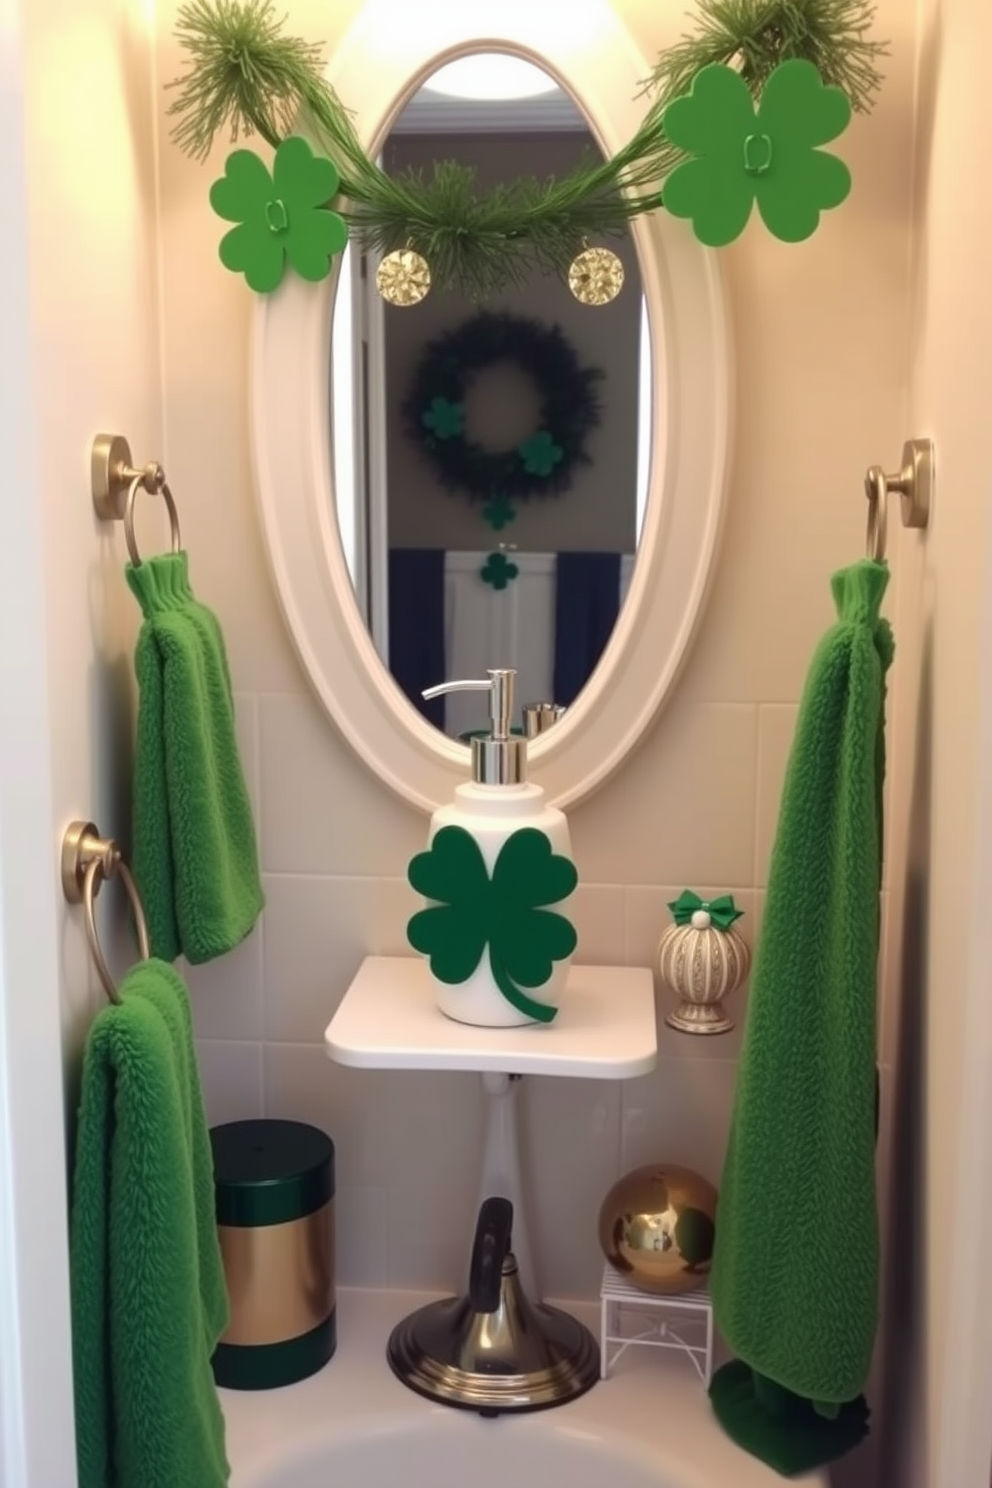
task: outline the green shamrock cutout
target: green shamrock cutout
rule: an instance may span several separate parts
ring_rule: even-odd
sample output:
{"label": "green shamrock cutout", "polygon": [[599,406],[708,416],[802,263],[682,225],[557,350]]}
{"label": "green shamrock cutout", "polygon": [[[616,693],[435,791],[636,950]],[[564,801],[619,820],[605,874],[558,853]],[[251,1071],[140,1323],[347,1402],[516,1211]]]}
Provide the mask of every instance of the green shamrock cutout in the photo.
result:
{"label": "green shamrock cutout", "polygon": [[479,571],[480,576],[484,582],[492,586],[494,590],[500,591],[506,588],[510,582],[518,576],[519,572],[518,566],[507,558],[503,552],[493,552],[488,557],[484,565]]}
{"label": "green shamrock cutout", "polygon": [[550,475],[555,467],[564,457],[564,452],[547,430],[539,432],[521,443],[518,447],[518,453],[523,463],[526,472],[541,476]]}
{"label": "green shamrock cutout", "polygon": [[501,495],[493,496],[489,504],[483,508],[482,513],[483,517],[492,528],[498,531],[515,519],[516,512],[511,502]]}
{"label": "green shamrock cutout", "polygon": [[243,273],[250,288],[262,294],[274,290],[282,279],[287,261],[304,280],[317,281],[329,274],[332,256],[344,249],[348,234],[344,219],[326,206],[338,190],[340,176],[330,160],[314,155],[306,140],[292,135],[276,149],[271,176],[263,161],[250,150],[236,150],[226,158],[225,175],[211,185],[210,204],[222,219],[239,224],[225,234],[218,248],[221,261],[230,271]]}
{"label": "green shamrock cutout", "polygon": [[578,938],[568,918],[545,907],[559,902],[575,890],[578,876],[572,861],[554,853],[547,835],[531,827],[516,831],[502,844],[491,878],[475,837],[461,827],[449,826],[438,831],[429,850],[412,858],[407,875],[414,890],[436,903],[411,916],[406,933],[413,948],[430,958],[431,971],[437,979],[452,986],[463,983],[476,971],[488,946],[491,973],[501,993],[514,1008],[537,1021],[548,1023],[556,1017],[557,1007],[531,1000],[523,989],[540,989],[552,976],[554,962],[572,955]]}
{"label": "green shamrock cutout", "polygon": [[421,422],[425,427],[433,431],[437,438],[444,440],[460,435],[464,428],[464,409],[462,404],[454,403],[442,396],[437,396],[432,399],[429,409],[422,414]]}
{"label": "green shamrock cutout", "polygon": [[696,76],[689,94],[675,100],[664,112],[664,129],[672,143],[694,157],[675,167],[663,185],[664,206],[672,215],[691,219],[696,237],[713,248],[731,243],[744,229],[755,201],[766,227],[776,238],[795,243],[814,234],[822,211],[838,206],[849,193],[852,178],[843,161],[817,147],[840,135],[852,116],[849,100],[840,88],[824,85],[816,67],[809,61],[793,58],[776,67],[767,80],[757,110],[745,81],[732,69],[723,65],[707,65]]}

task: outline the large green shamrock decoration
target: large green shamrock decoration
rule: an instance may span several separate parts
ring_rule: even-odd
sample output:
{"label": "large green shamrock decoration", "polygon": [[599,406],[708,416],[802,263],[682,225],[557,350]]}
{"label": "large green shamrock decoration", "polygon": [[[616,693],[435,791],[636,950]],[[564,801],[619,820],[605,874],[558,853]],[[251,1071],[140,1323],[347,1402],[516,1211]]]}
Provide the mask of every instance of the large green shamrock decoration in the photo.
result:
{"label": "large green shamrock decoration", "polygon": [[500,591],[506,588],[510,582],[519,575],[519,567],[511,561],[501,552],[494,552],[489,555],[484,565],[479,571],[480,578],[495,590]]}
{"label": "large green shamrock decoration", "polygon": [[315,156],[306,140],[294,135],[282,141],[275,153],[272,174],[254,152],[240,148],[227,157],[224,176],[211,185],[210,203],[220,218],[239,224],[226,233],[219,246],[220,261],[231,271],[244,273],[248,286],[258,293],[274,291],[283,277],[287,261],[301,277],[314,282],[328,275],[332,256],[344,249],[348,234],[344,219],[325,205],[335,196],[339,185],[339,174],[330,160]]}
{"label": "large green shamrock decoration", "polygon": [[555,442],[550,432],[543,430],[524,441],[518,447],[518,453],[523,463],[524,468],[528,473],[541,476],[546,476],[551,474],[555,466],[564,459],[564,449]]}
{"label": "large green shamrock decoration", "polygon": [[464,409],[462,403],[454,403],[442,396],[435,396],[428,409],[422,414],[421,423],[440,439],[447,439],[460,435],[464,428]]}
{"label": "large green shamrock decoration", "polygon": [[430,959],[431,972],[441,981],[452,986],[467,981],[477,969],[487,948],[494,982],[508,1002],[528,1017],[546,1024],[554,1019],[558,1008],[529,998],[523,988],[540,989],[552,976],[554,962],[572,955],[578,938],[568,918],[544,906],[556,904],[576,889],[577,875],[572,861],[554,853],[548,836],[533,828],[521,828],[504,841],[490,877],[476,839],[462,827],[448,826],[437,832],[428,851],[413,857],[407,875],[414,890],[437,903],[414,914],[406,927],[409,943]]}
{"label": "large green shamrock decoration", "polygon": [[668,106],[662,120],[670,142],[694,157],[675,167],[663,185],[664,207],[675,216],[691,218],[695,235],[705,244],[722,247],[743,232],[755,201],[766,227],[775,236],[790,243],[808,238],[817,229],[821,211],[838,206],[850,191],[850,172],[839,158],[816,148],[840,135],[850,121],[851,105],[841,88],[824,85],[816,67],[809,61],[794,58],[778,65],[767,79],[757,110],[748,87],[736,71],[724,65],[705,66],[695,77],[691,91]]}

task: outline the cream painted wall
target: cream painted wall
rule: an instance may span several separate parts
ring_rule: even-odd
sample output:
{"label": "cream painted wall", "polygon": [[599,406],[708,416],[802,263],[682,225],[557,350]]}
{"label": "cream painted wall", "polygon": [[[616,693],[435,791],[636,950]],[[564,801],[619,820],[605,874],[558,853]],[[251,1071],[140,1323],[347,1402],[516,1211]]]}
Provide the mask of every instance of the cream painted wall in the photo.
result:
{"label": "cream painted wall", "polygon": [[922,0],[920,11],[919,117],[916,180],[912,425],[936,439],[939,463],[935,516],[925,543],[909,535],[903,543],[898,622],[904,676],[920,683],[904,690],[896,720],[894,847],[906,912],[892,918],[890,964],[902,987],[902,1014],[895,1037],[901,1049],[893,1204],[892,1325],[888,1461],[893,1481],[911,1488],[986,1488],[992,1451],[992,1300],[987,1277],[992,1214],[988,1137],[992,1116],[988,1072],[992,1050],[987,967],[985,897],[992,867],[990,800],[992,648],[989,584],[992,564],[989,346],[992,342],[992,282],[989,271],[992,212],[984,154],[992,123],[986,64],[992,48],[992,14],[982,0]]}
{"label": "cream painted wall", "polygon": [[[99,1003],[84,942],[81,913],[64,905],[57,879],[61,831],[72,817],[94,818],[104,831],[126,835],[130,718],[127,654],[132,626],[123,603],[122,543],[97,528],[89,497],[89,450],[94,433],[107,427],[128,433],[142,458],[161,447],[156,238],[152,33],[147,6],[131,0],[1,0],[2,117],[0,163],[6,225],[3,244],[2,437],[6,470],[0,536],[0,671],[3,683],[3,749],[0,755],[0,1107],[0,1332],[0,1475],[9,1488],[48,1488],[75,1483],[67,1275],[65,1111],[72,1117],[82,1038]],[[110,944],[124,914],[109,903],[101,917]]]}
{"label": "cream painted wall", "polygon": [[[102,831],[127,839],[130,766],[131,690],[130,646],[137,611],[122,575],[126,554],[121,533],[98,523],[90,499],[89,468],[91,440],[101,429],[125,434],[138,461],[161,457],[163,442],[158,324],[153,34],[150,0],[29,0],[23,7],[32,335],[38,396],[36,460],[43,514],[54,825],[52,872],[57,868],[55,838],[73,816],[95,820]],[[94,990],[78,910],[61,910],[58,949],[65,1049],[70,1082],[83,1037],[101,997]],[[138,537],[153,546],[162,533],[158,513],[141,510]],[[108,903],[102,916],[109,935],[124,919]]]}
{"label": "cream painted wall", "polygon": [[[247,405],[249,294],[216,260],[218,225],[207,206],[207,188],[223,167],[224,142],[202,166],[184,159],[162,134],[163,338],[168,467],[180,500],[195,586],[226,626],[246,754],[256,795],[269,903],[262,927],[227,963],[192,975],[204,1073],[214,1120],[264,1112],[315,1120],[339,1143],[339,1279],[356,1283],[460,1284],[475,1184],[480,1123],[479,1092],[472,1077],[358,1073],[328,1065],[321,1044],[323,1028],[363,954],[404,950],[405,864],[422,843],[426,822],[372,779],[314,703],[282,625],[261,547],[252,490]],[[726,536],[709,609],[678,692],[624,771],[571,817],[582,882],[577,902],[582,954],[589,961],[648,963],[666,919],[665,901],[684,886],[734,891],[756,933],[783,769],[808,657],[831,616],[828,575],[862,553],[865,466],[896,458],[906,427],[914,16],[902,0],[881,0],[877,31],[893,40],[884,94],[871,120],[857,119],[841,146],[855,173],[853,197],[802,247],[775,244],[756,225],[724,256],[737,348],[738,420]],[[592,1293],[599,1282],[594,1220],[600,1199],[619,1171],[665,1154],[718,1178],[733,1092],[738,1037],[696,1042],[665,1032],[657,1074],[626,1086],[536,1079],[525,1093],[545,1280],[559,1294]],[[683,7],[617,0],[648,57],[678,34]],[[332,46],[358,5],[338,3],[332,11],[296,0],[293,27]],[[170,0],[160,10],[161,76],[180,70]],[[893,1045],[888,1033],[882,1043],[887,1101]]]}

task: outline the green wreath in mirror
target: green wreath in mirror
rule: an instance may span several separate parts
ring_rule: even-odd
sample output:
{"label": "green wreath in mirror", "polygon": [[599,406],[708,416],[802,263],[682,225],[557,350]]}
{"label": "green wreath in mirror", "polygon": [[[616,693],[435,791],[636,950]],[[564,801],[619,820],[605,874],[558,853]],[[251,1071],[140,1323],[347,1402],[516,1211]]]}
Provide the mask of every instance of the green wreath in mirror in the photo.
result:
{"label": "green wreath in mirror", "polygon": [[[433,467],[442,485],[451,492],[486,504],[482,515],[497,531],[514,518],[513,501],[561,494],[571,486],[578,465],[589,464],[588,441],[601,416],[598,386],[604,375],[600,369],[584,366],[559,326],[508,313],[481,312],[428,342],[416,368],[402,409],[408,436]],[[475,376],[501,363],[515,365],[535,383],[539,404],[536,426],[511,448],[490,449],[473,439],[465,424],[465,398]]]}

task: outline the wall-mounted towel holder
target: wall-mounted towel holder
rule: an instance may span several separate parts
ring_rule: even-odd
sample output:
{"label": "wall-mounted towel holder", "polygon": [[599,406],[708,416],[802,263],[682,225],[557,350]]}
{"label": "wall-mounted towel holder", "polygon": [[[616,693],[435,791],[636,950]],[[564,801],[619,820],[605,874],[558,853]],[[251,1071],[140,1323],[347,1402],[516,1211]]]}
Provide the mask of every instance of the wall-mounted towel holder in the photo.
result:
{"label": "wall-mounted towel holder", "polygon": [[124,885],[133,912],[141,960],[148,960],[150,953],[148,932],[143,906],[134,880],[115,840],[101,837],[93,822],[73,821],[67,828],[62,840],[60,865],[62,886],[65,897],[70,903],[84,903],[87,944],[100,981],[112,1003],[119,1003],[121,999],[100,945],[94,914],[94,901],[102,882],[118,876]]}
{"label": "wall-mounted towel holder", "polygon": [[150,462],[141,468],[135,467],[127,440],[121,435],[99,434],[94,440],[91,453],[91,482],[93,502],[99,518],[104,521],[123,521],[125,538],[132,565],[138,567],[141,561],[134,532],[133,514],[136,495],[139,487],[153,495],[161,494],[168,510],[171,532],[171,552],[178,553],[181,547],[181,535],[177,508],[167,483],[164,470],[158,462]]}
{"label": "wall-mounted towel holder", "polygon": [[901,500],[901,519],[904,527],[922,529],[928,526],[934,489],[934,445],[930,438],[915,438],[907,441],[903,448],[901,469],[895,474],[887,474],[880,465],[872,465],[865,474],[865,488],[868,504],[866,555],[877,562],[882,562],[886,556],[887,499],[890,494],[899,493]]}

